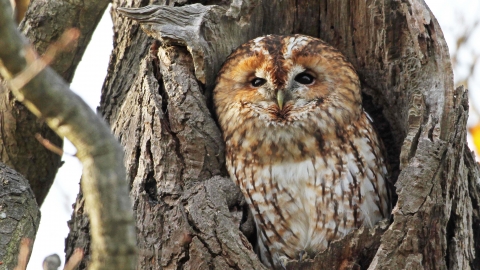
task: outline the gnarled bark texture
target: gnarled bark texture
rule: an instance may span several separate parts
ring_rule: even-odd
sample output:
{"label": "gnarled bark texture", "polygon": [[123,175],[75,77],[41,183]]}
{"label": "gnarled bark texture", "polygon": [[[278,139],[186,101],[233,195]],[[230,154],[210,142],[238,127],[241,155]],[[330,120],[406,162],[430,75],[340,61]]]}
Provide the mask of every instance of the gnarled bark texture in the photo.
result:
{"label": "gnarled bark texture", "polygon": [[[223,161],[223,145],[219,131],[211,114],[210,96],[216,73],[227,55],[237,46],[252,38],[267,34],[289,34],[300,33],[319,37],[343,52],[356,68],[362,83],[365,107],[375,119],[375,124],[387,148],[392,177],[398,198],[390,221],[385,222],[370,230],[361,229],[352,233],[312,260],[288,263],[288,269],[319,269],[330,266],[346,269],[478,269],[480,253],[479,169],[465,143],[465,125],[468,109],[466,90],[462,88],[454,89],[452,70],[447,47],[437,21],[422,0],[360,0],[338,1],[331,0],[247,1],[156,1],[157,5],[135,10],[118,9],[125,17],[113,12],[115,44],[108,75],[103,90],[100,110],[125,148],[125,159],[137,221],[138,244],[140,251],[137,269],[262,269],[260,264],[238,226],[248,235],[249,222],[238,221],[238,212],[247,212],[237,189],[228,187]],[[67,257],[76,245],[88,247],[89,237],[84,229],[88,223],[84,214],[80,195],[71,225],[72,233],[68,241]],[[140,1],[114,1],[113,8],[147,5]]]}
{"label": "gnarled bark texture", "polygon": [[26,179],[17,172],[0,162],[0,263],[0,269],[14,269],[17,264],[18,255],[20,246],[19,243],[24,238],[34,239],[40,222],[40,212],[33,193]]}

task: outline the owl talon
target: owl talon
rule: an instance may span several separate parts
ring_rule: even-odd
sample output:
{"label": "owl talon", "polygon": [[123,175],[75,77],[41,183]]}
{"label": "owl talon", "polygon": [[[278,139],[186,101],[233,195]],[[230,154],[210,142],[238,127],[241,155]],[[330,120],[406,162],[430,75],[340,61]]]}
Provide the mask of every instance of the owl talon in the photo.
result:
{"label": "owl talon", "polygon": [[287,270],[286,266],[288,262],[290,259],[288,257],[284,256],[280,256],[279,258],[280,264],[283,270]]}
{"label": "owl talon", "polygon": [[304,250],[300,250],[302,251],[299,251],[298,257],[298,261],[301,263],[304,260],[308,258],[308,253]]}

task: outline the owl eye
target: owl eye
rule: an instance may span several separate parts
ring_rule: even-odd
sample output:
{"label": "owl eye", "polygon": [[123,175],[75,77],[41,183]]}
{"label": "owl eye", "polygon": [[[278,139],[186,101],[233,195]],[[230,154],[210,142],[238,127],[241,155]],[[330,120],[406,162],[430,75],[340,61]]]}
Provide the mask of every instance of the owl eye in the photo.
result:
{"label": "owl eye", "polygon": [[265,79],[256,77],[257,78],[255,78],[251,81],[251,85],[254,87],[259,87],[266,83],[266,80]]}
{"label": "owl eye", "polygon": [[300,73],[293,79],[296,81],[301,84],[305,84],[305,85],[313,83],[314,79],[315,78],[311,75],[307,73]]}

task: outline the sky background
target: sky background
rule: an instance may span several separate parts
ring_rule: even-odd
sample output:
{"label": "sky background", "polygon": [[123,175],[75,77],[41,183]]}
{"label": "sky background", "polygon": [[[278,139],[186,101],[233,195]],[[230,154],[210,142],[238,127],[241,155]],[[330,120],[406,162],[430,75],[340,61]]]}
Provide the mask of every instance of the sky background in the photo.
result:
{"label": "sky background", "polygon": [[[455,83],[465,81],[466,76],[471,100],[471,108],[476,108],[480,108],[480,97],[478,93],[480,86],[480,68],[472,69],[472,64],[476,62],[476,56],[480,56],[480,27],[473,26],[480,21],[480,0],[427,0],[426,2],[439,22],[447,42],[451,55],[457,55],[457,61],[455,65]],[[30,261],[27,270],[33,270],[42,269],[42,262],[45,257],[54,253],[59,254],[63,266],[65,256],[64,251],[65,239],[69,231],[67,224],[72,212],[72,205],[75,201],[79,188],[79,183],[82,167],[78,159],[72,156],[76,151],[69,141],[65,140],[63,159],[65,163],[60,169],[52,186],[41,208],[42,217]],[[110,15],[110,8],[108,8],[98,26],[78,68],[72,83],[71,88],[88,103],[94,112],[99,104],[101,90],[107,71],[113,40],[113,33]],[[478,114],[475,109],[470,110],[469,126],[479,121]],[[466,33],[470,36],[465,43],[457,52],[457,40]]]}

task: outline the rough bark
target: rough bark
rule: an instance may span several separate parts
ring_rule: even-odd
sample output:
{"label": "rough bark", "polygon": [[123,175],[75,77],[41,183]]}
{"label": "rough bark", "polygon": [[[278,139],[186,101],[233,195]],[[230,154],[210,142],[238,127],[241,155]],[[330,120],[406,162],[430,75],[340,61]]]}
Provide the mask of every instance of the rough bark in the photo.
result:
{"label": "rough bark", "polygon": [[[20,103],[16,100],[11,92],[4,84],[0,82],[0,160],[22,174],[29,181],[39,205],[41,205],[50,188],[58,169],[61,165],[61,157],[48,150],[35,139],[35,134],[39,134],[44,138],[50,140],[53,144],[61,147],[63,143],[62,139],[48,128],[46,124],[31,113]],[[92,0],[79,2],[69,1],[54,1],[34,0],[31,4],[19,28],[29,39],[38,53],[42,55],[66,30],[74,27],[79,29],[81,34],[75,46],[66,51],[59,53],[50,65],[65,81],[70,82],[95,29],[109,2]]]}
{"label": "rough bark", "polygon": [[[147,7],[139,10],[118,9],[126,18],[114,13],[115,46],[108,76],[102,94],[101,111],[126,149],[125,158],[137,220],[138,247],[142,250],[137,268],[170,269],[192,268],[239,269],[260,269],[259,264],[242,234],[227,221],[219,222],[224,217],[235,221],[235,211],[244,207],[238,200],[238,190],[225,193],[222,189],[224,182],[215,175],[226,176],[223,163],[223,144],[208,108],[214,77],[227,54],[237,46],[252,38],[266,34],[287,34],[300,33],[319,37],[342,51],[355,67],[362,82],[365,109],[374,117],[376,126],[387,148],[392,177],[398,198],[390,221],[371,230],[361,229],[334,244],[316,258],[302,263],[292,261],[286,268],[317,269],[327,266],[337,266],[342,269],[478,269],[480,253],[479,169],[465,143],[465,125],[468,109],[466,91],[462,88],[454,89],[452,71],[447,47],[437,21],[422,0],[355,0],[345,1],[323,0],[257,1],[212,1],[199,1],[212,6],[194,4],[190,1],[165,1],[168,5]],[[71,229],[76,233],[75,224],[87,224],[83,213],[76,210]],[[223,202],[223,206],[209,199],[216,189]],[[124,2],[115,1],[114,8],[127,6]],[[84,234],[81,242],[88,244],[88,235]],[[68,246],[73,246],[76,240],[71,238]],[[230,232],[231,241],[222,232]],[[148,38],[144,32],[161,42]],[[145,5],[134,1],[134,6]]]}
{"label": "rough bark", "polygon": [[17,264],[20,242],[24,238],[34,239],[40,222],[40,212],[33,193],[26,179],[21,175],[4,164],[0,162],[0,269],[14,269]]}
{"label": "rough bark", "polygon": [[63,142],[44,122],[36,117],[18,101],[4,83],[0,81],[0,160],[23,175],[29,182],[38,204],[42,204],[55,177],[57,171],[61,164],[61,157],[47,149],[35,139],[35,135],[38,134],[47,139],[53,144],[61,147]]}

